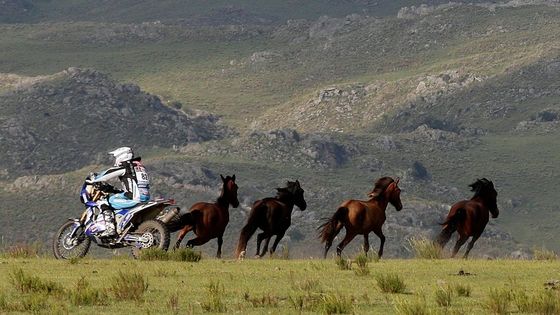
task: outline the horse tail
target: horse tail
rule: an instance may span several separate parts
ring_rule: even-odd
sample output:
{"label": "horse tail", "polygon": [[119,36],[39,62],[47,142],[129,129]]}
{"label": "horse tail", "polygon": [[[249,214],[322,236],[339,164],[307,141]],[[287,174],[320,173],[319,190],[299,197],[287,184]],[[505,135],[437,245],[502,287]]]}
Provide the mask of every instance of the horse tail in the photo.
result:
{"label": "horse tail", "polygon": [[322,243],[329,243],[333,240],[337,233],[337,227],[340,221],[342,223],[343,218],[348,215],[349,208],[345,207],[339,207],[332,217],[330,219],[326,219],[324,223],[319,226],[317,230],[319,230],[319,237]]}
{"label": "horse tail", "polygon": [[182,227],[188,226],[192,226],[194,227],[196,223],[196,219],[200,216],[200,212],[195,210],[183,214],[180,218],[179,217],[178,224]]}
{"label": "horse tail", "polygon": [[452,215],[447,217],[443,223],[439,224],[445,227],[443,229],[436,239],[436,243],[441,247],[444,247],[450,239],[452,235],[457,229],[458,224],[462,222],[466,219],[466,211],[464,208],[460,208]]}
{"label": "horse tail", "polygon": [[260,201],[255,203],[251,211],[247,222],[241,231],[238,243],[234,257],[241,258],[242,254],[246,249],[247,244],[249,240],[258,228],[258,216],[261,211],[266,211],[267,207],[265,202]]}

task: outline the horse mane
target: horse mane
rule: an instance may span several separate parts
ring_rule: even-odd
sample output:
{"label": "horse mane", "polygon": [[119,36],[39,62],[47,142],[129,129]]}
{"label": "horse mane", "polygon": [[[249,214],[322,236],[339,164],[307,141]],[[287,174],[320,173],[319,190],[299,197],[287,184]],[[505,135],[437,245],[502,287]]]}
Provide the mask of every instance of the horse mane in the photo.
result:
{"label": "horse mane", "polygon": [[492,182],[485,178],[481,178],[483,179],[478,179],[473,183],[468,186],[471,187],[471,191],[475,193],[474,194],[473,198],[486,195],[487,192],[494,190],[494,186]]}
{"label": "horse mane", "polygon": [[367,195],[373,199],[379,199],[383,194],[383,193],[387,188],[390,184],[394,182],[393,178],[389,177],[383,177],[378,179],[375,183],[374,188],[374,189]]}

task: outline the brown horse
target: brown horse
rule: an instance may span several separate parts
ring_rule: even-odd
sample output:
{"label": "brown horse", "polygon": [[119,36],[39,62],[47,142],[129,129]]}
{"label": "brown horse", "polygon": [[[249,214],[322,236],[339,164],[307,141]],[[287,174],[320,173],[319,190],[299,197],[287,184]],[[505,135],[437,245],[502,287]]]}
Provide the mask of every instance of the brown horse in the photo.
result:
{"label": "brown horse", "polygon": [[452,257],[456,255],[462,245],[472,236],[472,238],[468,245],[463,258],[467,258],[470,251],[477,240],[483,232],[489,220],[489,212],[493,218],[497,218],[499,214],[499,210],[497,206],[497,193],[492,182],[485,178],[479,179],[469,186],[475,195],[469,200],[459,201],[452,206],[445,222],[441,224],[444,228],[437,238],[436,243],[443,248],[450,239],[452,234],[456,231],[460,234],[453,250]]}
{"label": "brown horse", "polygon": [[[248,241],[259,227],[263,232],[258,234],[257,239],[257,251],[256,256],[260,257],[264,256],[267,251],[270,240],[273,235],[277,235],[274,242],[270,250],[270,254],[274,253],[278,244],[291,224],[291,216],[294,205],[298,206],[302,211],[305,210],[307,205],[304,199],[304,190],[302,189],[298,180],[294,182],[288,180],[286,188],[277,188],[277,196],[274,198],[267,198],[256,201],[253,205],[247,223],[243,228],[241,232],[235,256],[240,258],[244,255]],[[261,254],[260,247],[262,240],[266,240]]]}
{"label": "brown horse", "polygon": [[207,203],[203,202],[195,203],[186,214],[181,217],[182,226],[184,226],[179,233],[175,248],[179,247],[182,240],[189,231],[193,230],[196,236],[195,238],[188,241],[186,246],[190,247],[202,245],[216,237],[218,244],[217,257],[221,258],[221,249],[223,242],[223,235],[226,227],[229,221],[229,204],[236,208],[240,205],[237,196],[238,187],[235,182],[235,175],[224,177],[220,175],[223,185],[220,195],[215,203]]}
{"label": "brown horse", "polygon": [[343,249],[358,234],[364,235],[364,244],[363,248],[367,255],[369,248],[369,233],[373,231],[380,239],[380,245],[378,253],[378,257],[382,257],[385,238],[382,231],[382,226],[386,219],[385,211],[389,202],[399,211],[403,208],[400,198],[400,194],[401,190],[398,186],[399,178],[395,181],[390,177],[383,177],[376,181],[373,191],[368,195],[371,199],[366,201],[356,200],[348,200],[342,203],[337,210],[334,215],[319,227],[321,240],[325,243],[324,257],[325,259],[334,239],[344,226],[346,229],[346,234],[343,240],[337,247],[337,256],[340,256]]}

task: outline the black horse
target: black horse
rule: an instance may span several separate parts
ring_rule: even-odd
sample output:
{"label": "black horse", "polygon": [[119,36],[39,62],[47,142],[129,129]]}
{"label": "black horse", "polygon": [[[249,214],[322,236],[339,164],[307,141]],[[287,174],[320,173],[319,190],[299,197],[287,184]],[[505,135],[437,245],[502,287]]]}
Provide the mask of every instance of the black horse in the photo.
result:
{"label": "black horse", "polygon": [[476,241],[482,234],[489,220],[490,215],[494,218],[498,218],[499,212],[497,204],[497,192],[494,187],[493,182],[485,178],[481,178],[469,186],[475,195],[469,200],[459,201],[452,206],[444,223],[442,223],[443,229],[436,239],[436,243],[443,248],[450,239],[453,233],[457,231],[459,236],[452,253],[452,258],[456,255],[462,245],[472,236],[472,238],[468,245],[465,253],[463,257],[467,258]]}
{"label": "black horse", "polygon": [[[307,205],[304,199],[304,190],[302,189],[298,180],[294,182],[288,181],[286,188],[277,188],[277,196],[273,198],[267,198],[256,201],[253,205],[247,223],[243,228],[241,232],[235,256],[239,258],[245,254],[247,244],[249,240],[259,227],[263,232],[258,234],[257,239],[257,251],[256,255],[262,257],[267,251],[270,240],[273,235],[277,236],[269,253],[274,253],[278,244],[291,224],[291,216],[294,205],[298,206],[302,211],[305,210]],[[262,252],[259,251],[262,240],[266,240]]]}

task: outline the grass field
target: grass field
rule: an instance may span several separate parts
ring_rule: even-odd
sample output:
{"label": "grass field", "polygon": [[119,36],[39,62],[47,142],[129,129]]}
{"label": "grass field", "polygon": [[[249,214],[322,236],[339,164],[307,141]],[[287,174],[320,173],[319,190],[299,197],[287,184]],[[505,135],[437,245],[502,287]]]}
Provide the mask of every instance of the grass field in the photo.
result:
{"label": "grass field", "polygon": [[[104,314],[188,314],[195,313],[292,314],[325,313],[386,314],[452,314],[525,313],[558,314],[560,310],[558,291],[545,289],[545,283],[558,278],[560,270],[560,261],[458,260],[388,260],[370,261],[361,271],[355,262],[349,270],[341,270],[333,259],[313,260],[247,259],[243,261],[203,259],[199,262],[137,261],[130,259],[61,261],[45,258],[16,259],[3,257],[0,261],[0,313],[18,311],[41,313]],[[146,290],[130,300],[118,299],[114,296],[120,292],[114,279],[120,275],[132,287],[125,291],[134,291],[133,284],[140,283]],[[96,299],[75,299],[84,278],[90,291],[108,295],[106,305],[80,305]],[[394,275],[404,282],[404,288],[397,288],[394,278],[384,282],[401,293],[383,293],[378,284],[380,275]],[[36,285],[21,286],[25,281],[13,281],[14,277],[22,280],[22,276]],[[133,272],[141,277],[134,281]]]}

